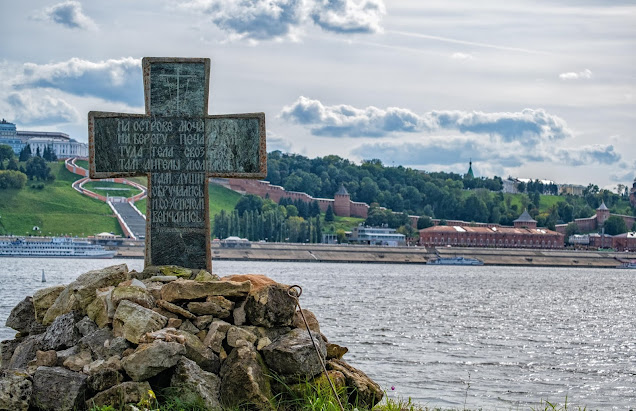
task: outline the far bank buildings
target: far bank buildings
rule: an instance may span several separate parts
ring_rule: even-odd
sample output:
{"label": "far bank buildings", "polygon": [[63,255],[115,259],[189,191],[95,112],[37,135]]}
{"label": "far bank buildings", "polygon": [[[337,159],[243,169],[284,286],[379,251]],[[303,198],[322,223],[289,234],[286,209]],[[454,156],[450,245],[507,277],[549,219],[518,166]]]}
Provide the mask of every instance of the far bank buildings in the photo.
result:
{"label": "far bank buildings", "polygon": [[11,147],[17,156],[25,146],[29,143],[32,155],[35,155],[38,149],[41,154],[46,147],[52,150],[58,158],[63,159],[71,157],[88,157],[88,148],[87,144],[79,142],[71,138],[67,134],[59,132],[19,131],[17,131],[15,124],[8,122],[4,118],[0,122],[0,144],[7,145]]}

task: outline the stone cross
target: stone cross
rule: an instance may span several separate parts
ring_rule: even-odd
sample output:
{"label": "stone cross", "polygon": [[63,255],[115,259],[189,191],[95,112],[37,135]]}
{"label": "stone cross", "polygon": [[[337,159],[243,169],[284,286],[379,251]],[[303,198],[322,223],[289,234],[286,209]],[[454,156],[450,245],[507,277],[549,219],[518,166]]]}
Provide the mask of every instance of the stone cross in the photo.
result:
{"label": "stone cross", "polygon": [[148,184],[145,265],[174,265],[211,271],[210,229],[208,187],[208,177],[264,178],[267,172],[265,120],[264,113],[217,115],[208,115],[210,58],[144,58],[142,62],[146,115],[90,111],[88,115],[90,167],[90,178],[106,178],[148,175]]}

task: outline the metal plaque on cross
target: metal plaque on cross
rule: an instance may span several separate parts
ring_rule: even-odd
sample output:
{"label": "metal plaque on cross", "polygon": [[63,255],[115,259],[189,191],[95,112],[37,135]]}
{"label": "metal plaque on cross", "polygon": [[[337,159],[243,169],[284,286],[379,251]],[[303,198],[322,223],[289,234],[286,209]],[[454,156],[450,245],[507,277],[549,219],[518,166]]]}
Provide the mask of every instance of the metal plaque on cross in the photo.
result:
{"label": "metal plaque on cross", "polygon": [[91,111],[88,115],[90,166],[90,178],[109,178],[147,175],[148,179],[148,195],[146,217],[146,238],[145,265],[173,265],[211,270],[210,230],[208,184],[208,177],[264,178],[267,172],[265,118],[264,113],[208,115],[210,58],[143,58],[142,63],[146,114],[131,114]]}

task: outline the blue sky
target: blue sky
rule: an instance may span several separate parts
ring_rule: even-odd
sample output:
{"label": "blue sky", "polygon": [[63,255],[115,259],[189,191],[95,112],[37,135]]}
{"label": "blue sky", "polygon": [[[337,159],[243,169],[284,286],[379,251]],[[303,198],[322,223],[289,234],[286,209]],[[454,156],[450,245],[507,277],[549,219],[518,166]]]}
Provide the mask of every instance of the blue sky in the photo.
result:
{"label": "blue sky", "polygon": [[631,183],[636,175],[636,3],[632,1],[544,1],[292,0],[166,0],[20,1],[0,0],[4,17],[0,32],[0,116],[17,124],[19,130],[63,131],[80,141],[87,141],[87,112],[93,110],[138,113],[144,112],[140,62],[143,56],[207,57],[212,58],[210,114],[265,111],[267,120],[268,148],[303,154],[310,157],[335,154],[355,160],[378,158],[388,165],[405,165],[420,169],[465,172],[470,158],[477,175],[550,179],[563,183],[596,184],[608,188]]}

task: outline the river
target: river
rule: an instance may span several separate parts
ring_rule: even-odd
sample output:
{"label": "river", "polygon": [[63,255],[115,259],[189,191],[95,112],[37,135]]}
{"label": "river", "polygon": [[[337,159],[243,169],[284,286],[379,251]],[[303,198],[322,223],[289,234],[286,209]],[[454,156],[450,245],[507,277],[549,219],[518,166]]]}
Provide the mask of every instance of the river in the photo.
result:
{"label": "river", "polygon": [[[261,273],[285,284],[299,284],[304,288],[301,305],[314,312],[320,321],[322,331],[332,341],[350,348],[345,360],[368,373],[392,398],[411,398],[419,405],[433,407],[483,409],[527,409],[538,406],[541,400],[578,405],[591,409],[624,410],[636,405],[636,272],[628,270],[602,269],[507,267],[454,267],[444,266],[217,261],[213,263],[214,272],[221,276],[240,273]],[[132,269],[142,270],[143,260],[85,260],[0,258],[0,340],[12,338],[15,333],[4,326],[8,313],[19,301],[43,287],[68,283],[85,271],[125,262]],[[47,283],[41,283],[41,270],[46,273]]]}

